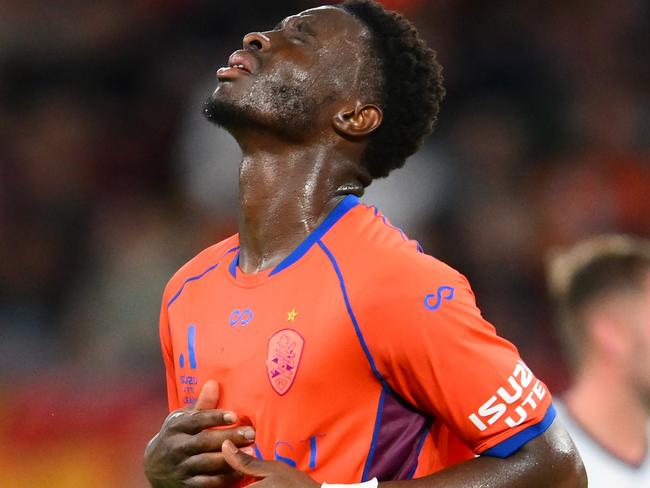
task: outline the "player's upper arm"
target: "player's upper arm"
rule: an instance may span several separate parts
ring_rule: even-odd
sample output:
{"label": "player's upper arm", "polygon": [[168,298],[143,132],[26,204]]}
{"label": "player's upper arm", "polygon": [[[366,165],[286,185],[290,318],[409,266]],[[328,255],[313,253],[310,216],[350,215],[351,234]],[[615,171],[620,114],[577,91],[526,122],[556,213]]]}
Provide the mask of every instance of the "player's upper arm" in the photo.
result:
{"label": "player's upper arm", "polygon": [[432,258],[423,255],[416,260],[423,266],[408,266],[381,280],[382,285],[373,291],[372,298],[364,303],[360,326],[379,372],[394,391],[414,406],[436,416],[444,422],[477,453],[505,457],[548,428],[554,417],[550,394],[543,383],[537,379],[523,362],[514,346],[496,334],[494,327],[481,317],[468,282],[461,274]]}

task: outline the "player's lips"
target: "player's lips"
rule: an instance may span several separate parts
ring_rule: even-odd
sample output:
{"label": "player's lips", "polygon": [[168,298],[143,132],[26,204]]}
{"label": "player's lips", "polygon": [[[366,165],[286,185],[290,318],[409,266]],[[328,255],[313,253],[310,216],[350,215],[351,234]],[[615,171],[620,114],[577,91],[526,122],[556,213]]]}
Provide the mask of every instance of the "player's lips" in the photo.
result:
{"label": "player's lips", "polygon": [[219,68],[217,72],[217,77],[220,79],[226,79],[249,75],[254,75],[260,64],[253,54],[245,50],[240,50],[233,53],[230,57],[228,63],[228,67]]}

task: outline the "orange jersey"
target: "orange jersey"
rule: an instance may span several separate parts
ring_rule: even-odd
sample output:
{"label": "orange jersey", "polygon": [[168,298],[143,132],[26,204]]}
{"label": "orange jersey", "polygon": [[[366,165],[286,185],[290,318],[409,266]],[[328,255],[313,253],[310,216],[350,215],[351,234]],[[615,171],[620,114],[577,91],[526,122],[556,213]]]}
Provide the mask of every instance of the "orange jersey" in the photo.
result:
{"label": "orange jersey", "polygon": [[467,280],[458,272],[421,251],[373,207],[367,207],[350,195],[287,257],[270,272],[247,275],[238,270],[238,236],[234,236],[203,251],[177,272],[165,289],[160,330],[166,368],[170,411],[194,402],[203,383],[212,378],[220,383],[220,407],[232,410],[256,429],[255,453],[259,458],[279,460],[306,472],[319,482],[353,483],[377,477],[380,481],[424,476],[478,454],[506,457],[546,430],[555,417],[549,392],[522,362],[514,345],[496,335],[494,327],[482,318]]}

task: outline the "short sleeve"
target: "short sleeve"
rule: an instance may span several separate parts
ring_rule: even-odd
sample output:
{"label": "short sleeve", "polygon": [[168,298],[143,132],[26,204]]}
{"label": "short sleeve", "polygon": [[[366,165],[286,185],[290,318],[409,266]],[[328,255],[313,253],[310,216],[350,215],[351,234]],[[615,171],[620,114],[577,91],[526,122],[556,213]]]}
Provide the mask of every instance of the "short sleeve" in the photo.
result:
{"label": "short sleeve", "polygon": [[172,342],[170,334],[170,327],[169,318],[167,310],[167,306],[168,300],[166,300],[167,292],[163,296],[160,315],[159,328],[161,347],[166,373],[166,383],[169,412],[181,408],[176,389],[176,378]]}
{"label": "short sleeve", "polygon": [[546,430],[555,417],[550,394],[544,384],[537,379],[521,359],[516,348],[509,342],[496,334],[495,328],[482,317],[468,282],[462,274],[431,258],[436,264],[383,281],[388,285],[376,291],[363,308],[360,326],[378,373],[395,393],[417,408],[439,418],[477,454],[506,457]]}

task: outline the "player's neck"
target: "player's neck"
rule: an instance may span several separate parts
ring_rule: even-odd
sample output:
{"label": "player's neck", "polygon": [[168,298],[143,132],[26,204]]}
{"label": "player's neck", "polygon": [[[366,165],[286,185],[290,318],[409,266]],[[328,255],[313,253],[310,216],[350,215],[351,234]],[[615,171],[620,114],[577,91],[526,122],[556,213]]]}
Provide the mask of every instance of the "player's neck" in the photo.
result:
{"label": "player's neck", "polygon": [[567,406],[573,416],[584,429],[602,445],[619,458],[631,464],[639,464],[646,456],[648,447],[647,428],[649,417],[647,407],[624,380],[616,374],[615,368],[608,368],[600,362],[600,365],[593,364],[585,367],[565,396]]}
{"label": "player's neck", "polygon": [[284,145],[282,149],[272,148],[245,150],[240,170],[240,212],[238,225],[239,229],[240,251],[239,266],[246,273],[253,273],[267,269],[277,264],[293,250],[308,234],[314,230],[342,199],[347,194],[361,195],[364,190],[359,178],[357,165],[332,149],[322,145],[297,147]]}

